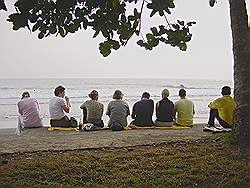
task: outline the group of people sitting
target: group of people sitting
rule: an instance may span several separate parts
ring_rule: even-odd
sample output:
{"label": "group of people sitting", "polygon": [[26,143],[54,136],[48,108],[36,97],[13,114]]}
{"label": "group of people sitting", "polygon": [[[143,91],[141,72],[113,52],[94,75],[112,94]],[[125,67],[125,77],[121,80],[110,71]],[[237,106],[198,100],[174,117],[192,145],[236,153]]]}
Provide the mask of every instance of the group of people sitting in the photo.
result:
{"label": "group of people sitting", "polygon": [[[133,105],[131,116],[133,120],[130,124],[143,127],[168,125],[187,126],[193,126],[193,116],[195,112],[194,107],[194,103],[190,100],[186,98],[186,93],[185,89],[180,89],[178,94],[179,94],[180,99],[174,103],[168,99],[170,93],[168,89],[163,89],[161,93],[162,99],[156,103],[154,108],[154,101],[150,99],[150,95],[147,91],[143,93],[140,100]],[[104,111],[104,105],[98,101],[99,95],[95,89],[89,95],[90,99],[82,103],[80,107],[83,112],[83,121],[78,123],[74,118],[68,118],[66,114],[70,112],[71,105],[69,99],[65,94],[65,88],[62,86],[57,86],[54,91],[54,97],[50,99],[49,104],[50,123],[51,127],[75,127],[79,125],[90,124],[97,128],[104,128],[104,123],[102,119]],[[212,127],[216,118],[220,125],[225,128],[231,127],[232,123],[233,109],[234,104],[233,99],[230,95],[232,89],[228,86],[224,86],[221,93],[223,96],[215,100],[208,105],[210,109],[209,121],[207,127]],[[130,109],[128,103],[123,100],[123,93],[119,90],[115,90],[112,101],[110,101],[107,107],[106,113],[109,117],[108,126],[115,131],[123,130],[128,125],[127,118],[130,114]],[[39,111],[39,105],[36,99],[30,97],[29,92],[24,92],[21,99],[18,103],[19,116],[18,121],[18,127],[39,127],[43,126]],[[152,118],[155,109],[156,111],[156,119],[154,122]]]}

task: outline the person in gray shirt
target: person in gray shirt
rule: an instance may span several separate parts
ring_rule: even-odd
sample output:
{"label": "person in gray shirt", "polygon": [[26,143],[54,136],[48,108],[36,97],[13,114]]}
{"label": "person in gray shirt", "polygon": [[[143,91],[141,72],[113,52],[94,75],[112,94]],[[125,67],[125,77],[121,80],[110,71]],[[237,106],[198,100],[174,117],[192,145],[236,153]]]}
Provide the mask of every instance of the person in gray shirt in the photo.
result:
{"label": "person in gray shirt", "polygon": [[124,101],[122,100],[123,96],[122,92],[119,90],[115,90],[113,97],[114,100],[109,102],[107,109],[106,116],[107,114],[110,118],[108,124],[108,126],[112,128],[112,130],[122,130],[126,125],[127,127],[127,116],[130,115],[129,105]]}

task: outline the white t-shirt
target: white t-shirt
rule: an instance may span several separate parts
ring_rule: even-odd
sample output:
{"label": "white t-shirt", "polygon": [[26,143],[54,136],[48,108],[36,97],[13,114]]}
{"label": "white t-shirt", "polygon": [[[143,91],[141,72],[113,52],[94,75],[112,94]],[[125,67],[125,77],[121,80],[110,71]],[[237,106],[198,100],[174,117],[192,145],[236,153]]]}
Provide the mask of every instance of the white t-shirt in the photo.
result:
{"label": "white t-shirt", "polygon": [[66,105],[65,101],[62,97],[54,96],[54,97],[50,99],[49,104],[49,108],[50,118],[53,119],[59,120],[60,119],[64,117],[65,115],[64,111],[63,110],[63,106]]}

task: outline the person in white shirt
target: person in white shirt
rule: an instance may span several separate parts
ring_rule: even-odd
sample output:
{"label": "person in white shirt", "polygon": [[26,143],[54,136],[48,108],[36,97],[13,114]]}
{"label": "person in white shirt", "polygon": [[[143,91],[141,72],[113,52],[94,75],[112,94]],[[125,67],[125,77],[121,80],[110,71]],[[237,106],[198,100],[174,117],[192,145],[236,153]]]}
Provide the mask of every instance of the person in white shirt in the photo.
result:
{"label": "person in white shirt", "polygon": [[50,99],[49,104],[50,123],[50,125],[53,127],[72,127],[69,119],[66,115],[65,113],[69,113],[71,105],[70,104],[69,99],[66,95],[65,97],[65,89],[63,86],[59,86],[55,88],[54,92],[55,96],[54,97]]}

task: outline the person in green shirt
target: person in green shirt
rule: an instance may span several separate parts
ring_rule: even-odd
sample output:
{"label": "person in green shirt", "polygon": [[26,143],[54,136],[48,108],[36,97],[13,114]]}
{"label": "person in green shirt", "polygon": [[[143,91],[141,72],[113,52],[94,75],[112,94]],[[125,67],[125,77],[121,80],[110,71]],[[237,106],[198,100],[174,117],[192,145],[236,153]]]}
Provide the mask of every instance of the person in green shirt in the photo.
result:
{"label": "person in green shirt", "polygon": [[[190,100],[186,98],[186,92],[184,89],[180,89],[179,91],[179,95],[180,99],[179,100],[175,102],[174,107],[174,112],[175,124],[178,125],[183,126],[187,126],[192,127],[193,125],[193,116],[195,112],[194,109],[194,103]],[[177,113],[177,118],[176,116]]]}
{"label": "person in green shirt", "polygon": [[211,102],[208,106],[210,109],[209,118],[207,127],[214,127],[214,123],[215,119],[216,118],[221,126],[222,127],[215,127],[218,128],[231,128],[232,124],[233,116],[233,110],[234,104],[233,97],[229,96],[231,95],[231,88],[228,86],[224,86],[221,91],[222,97],[218,98]]}

